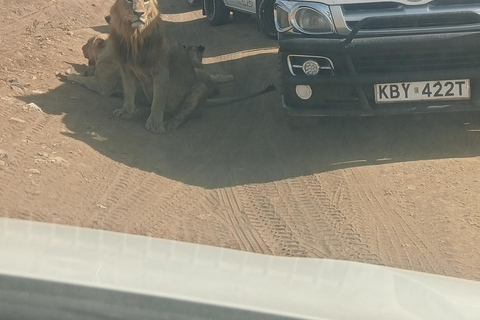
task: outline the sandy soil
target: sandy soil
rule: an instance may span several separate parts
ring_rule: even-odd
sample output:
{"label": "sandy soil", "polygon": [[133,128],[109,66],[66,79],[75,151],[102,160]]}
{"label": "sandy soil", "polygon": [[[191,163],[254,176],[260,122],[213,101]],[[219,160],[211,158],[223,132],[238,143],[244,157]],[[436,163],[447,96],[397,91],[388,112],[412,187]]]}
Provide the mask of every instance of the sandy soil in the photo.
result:
{"label": "sandy soil", "polygon": [[[207,109],[201,118],[191,120],[175,132],[164,135],[151,134],[144,128],[145,118],[139,117],[128,121],[113,119],[111,113],[123,103],[120,99],[103,97],[65,79],[65,71],[70,65],[80,72],[86,63],[80,48],[91,35],[108,30],[103,19],[113,1],[75,0],[18,0],[1,2],[0,39],[0,216],[117,231],[205,244],[275,255],[344,259],[480,280],[480,199],[480,128],[478,116],[470,115],[360,119],[334,119],[316,127],[291,130],[283,120],[278,92],[242,103]],[[236,81],[222,86],[222,95],[248,92],[277,81],[276,43],[259,33],[253,21],[246,20],[215,28],[210,26],[197,9],[193,10],[180,0],[164,0],[162,6],[171,32],[187,44],[204,44],[207,48],[205,61],[207,70],[234,74]]]}

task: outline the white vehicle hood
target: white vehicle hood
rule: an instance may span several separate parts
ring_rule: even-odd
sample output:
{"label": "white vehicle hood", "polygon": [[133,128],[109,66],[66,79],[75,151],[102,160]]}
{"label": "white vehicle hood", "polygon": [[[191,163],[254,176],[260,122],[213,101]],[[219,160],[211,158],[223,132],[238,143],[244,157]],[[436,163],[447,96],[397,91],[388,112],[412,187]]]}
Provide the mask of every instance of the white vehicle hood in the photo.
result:
{"label": "white vehicle hood", "polygon": [[480,283],[448,277],[352,262],[320,259],[277,257],[207,246],[104,231],[0,218],[0,274],[117,290],[263,312],[306,319],[370,320],[445,319],[480,319]]}

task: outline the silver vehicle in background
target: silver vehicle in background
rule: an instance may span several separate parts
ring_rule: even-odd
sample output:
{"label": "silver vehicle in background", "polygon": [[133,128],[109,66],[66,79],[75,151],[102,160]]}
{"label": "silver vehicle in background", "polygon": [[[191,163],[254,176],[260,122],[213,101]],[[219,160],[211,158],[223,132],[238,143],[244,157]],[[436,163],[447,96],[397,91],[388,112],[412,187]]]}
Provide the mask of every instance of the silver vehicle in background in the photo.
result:
{"label": "silver vehicle in background", "polygon": [[275,0],[187,0],[187,4],[190,6],[198,6],[202,5],[204,14],[212,25],[216,26],[224,24],[229,21],[231,11],[235,15],[239,15],[246,14],[255,16],[259,29],[269,37],[275,39],[277,38],[277,33],[274,21],[274,8]]}

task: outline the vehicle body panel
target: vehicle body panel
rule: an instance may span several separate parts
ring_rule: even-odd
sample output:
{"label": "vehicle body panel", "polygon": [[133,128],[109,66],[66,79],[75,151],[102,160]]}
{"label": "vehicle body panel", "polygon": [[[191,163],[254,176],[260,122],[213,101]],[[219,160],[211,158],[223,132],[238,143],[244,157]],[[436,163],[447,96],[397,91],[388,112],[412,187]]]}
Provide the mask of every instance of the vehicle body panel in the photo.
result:
{"label": "vehicle body panel", "polygon": [[[480,2],[465,4],[438,0],[422,1],[280,1],[276,4],[289,14],[287,21],[292,21],[290,28],[282,27],[277,23],[280,63],[283,87],[283,106],[287,114],[321,116],[376,115],[480,110]],[[331,32],[313,34],[300,30],[295,19],[297,10],[308,7],[320,12],[320,3],[331,3],[328,13],[334,24]],[[414,88],[424,95],[417,101],[395,100],[393,96],[378,102],[376,89],[382,84],[395,83],[408,86],[410,82],[423,83],[422,87]],[[322,57],[330,62],[330,73],[320,73],[313,75],[302,74],[302,65],[316,57]],[[430,84],[437,86],[449,85],[467,79],[470,100],[463,96],[451,98],[449,90],[431,91]],[[292,72],[291,59],[296,56],[302,56],[307,58],[297,60],[296,72]],[[307,92],[303,97],[298,93]]]}
{"label": "vehicle body panel", "polygon": [[[312,2],[323,3],[329,5],[334,5],[353,4],[357,4],[366,1],[352,0],[305,0],[305,2]],[[395,0],[395,2],[401,3],[407,5],[420,5],[428,3],[432,1],[433,0]],[[385,2],[385,0],[368,0],[368,3],[378,3]]]}
{"label": "vehicle body panel", "polygon": [[[161,297],[175,300],[258,312],[300,319],[340,319],[344,320],[401,319],[480,319],[480,282],[353,262],[321,259],[280,257],[133,235],[43,223],[0,218],[0,273],[5,276],[75,285],[83,287],[137,294],[147,297]],[[16,301],[29,295],[17,295],[11,298]],[[29,306],[19,305],[22,310]],[[7,301],[1,302],[11,308]]]}
{"label": "vehicle body panel", "polygon": [[235,10],[239,10],[245,12],[252,13],[250,14],[255,14],[256,10],[256,0],[224,0],[225,5],[230,8]]}

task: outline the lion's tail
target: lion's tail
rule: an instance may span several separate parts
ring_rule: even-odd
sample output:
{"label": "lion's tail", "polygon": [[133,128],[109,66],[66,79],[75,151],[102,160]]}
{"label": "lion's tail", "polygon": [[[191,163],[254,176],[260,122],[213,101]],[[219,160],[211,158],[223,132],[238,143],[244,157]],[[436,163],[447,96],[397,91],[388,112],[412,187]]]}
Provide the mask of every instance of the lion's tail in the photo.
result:
{"label": "lion's tail", "polygon": [[223,105],[246,100],[255,97],[259,96],[272,91],[276,90],[276,86],[272,84],[271,84],[262,90],[251,93],[244,95],[231,97],[221,98],[208,99],[206,105],[210,107]]}

